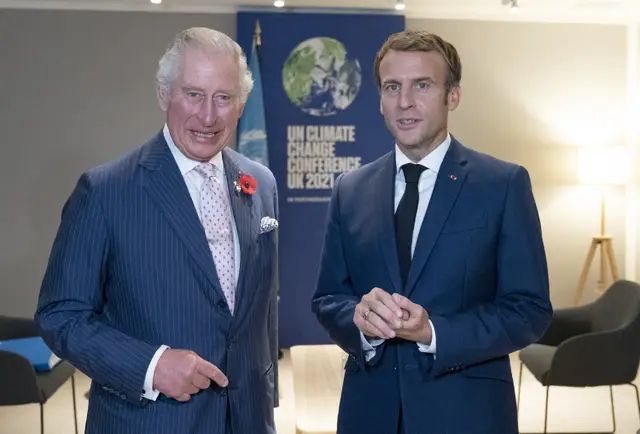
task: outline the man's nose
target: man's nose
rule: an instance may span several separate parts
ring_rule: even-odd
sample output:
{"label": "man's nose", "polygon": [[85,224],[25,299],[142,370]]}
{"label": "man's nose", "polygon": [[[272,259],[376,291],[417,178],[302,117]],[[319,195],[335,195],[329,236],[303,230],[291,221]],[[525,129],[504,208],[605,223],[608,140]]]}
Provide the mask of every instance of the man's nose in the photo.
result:
{"label": "man's nose", "polygon": [[199,113],[199,117],[204,126],[211,126],[215,121],[217,116],[217,112],[214,100],[210,99],[204,101],[201,106]]}
{"label": "man's nose", "polygon": [[411,88],[406,88],[406,87],[401,90],[400,95],[399,103],[401,108],[405,109],[410,108],[414,105],[414,97]]}

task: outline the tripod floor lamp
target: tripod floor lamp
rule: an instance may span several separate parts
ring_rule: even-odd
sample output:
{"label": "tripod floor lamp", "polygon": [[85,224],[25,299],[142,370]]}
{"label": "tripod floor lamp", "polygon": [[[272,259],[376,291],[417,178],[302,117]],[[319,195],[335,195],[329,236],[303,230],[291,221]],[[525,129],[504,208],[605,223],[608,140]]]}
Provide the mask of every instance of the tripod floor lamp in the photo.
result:
{"label": "tripod floor lamp", "polygon": [[601,186],[601,211],[600,234],[593,236],[580,277],[575,296],[574,303],[578,304],[583,294],[589,271],[599,248],[599,257],[600,267],[597,285],[599,291],[604,290],[610,282],[608,272],[613,281],[619,280],[619,274],[612,243],[612,237],[605,232],[605,186],[625,184],[627,173],[626,169],[627,163],[625,148],[615,147],[585,147],[580,150],[578,168],[579,178],[582,183]]}

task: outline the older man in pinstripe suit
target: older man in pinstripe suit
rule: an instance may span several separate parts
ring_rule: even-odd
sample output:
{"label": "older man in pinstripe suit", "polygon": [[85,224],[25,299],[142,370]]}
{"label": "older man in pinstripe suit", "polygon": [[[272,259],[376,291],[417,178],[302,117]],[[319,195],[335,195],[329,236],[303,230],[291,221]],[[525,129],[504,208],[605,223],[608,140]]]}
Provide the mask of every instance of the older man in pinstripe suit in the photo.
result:
{"label": "older man in pinstripe suit", "polygon": [[227,148],[253,84],[241,48],[226,35],[210,29],[192,28],[179,33],[160,61],[157,77],[158,100],[166,116],[165,128],[145,144],[121,158],[83,173],[65,206],[43,283],[35,318],[47,343],[56,354],[72,363],[92,379],[86,433],[166,433],[251,434],[275,433],[273,410],[277,403],[277,188],[271,171]]}

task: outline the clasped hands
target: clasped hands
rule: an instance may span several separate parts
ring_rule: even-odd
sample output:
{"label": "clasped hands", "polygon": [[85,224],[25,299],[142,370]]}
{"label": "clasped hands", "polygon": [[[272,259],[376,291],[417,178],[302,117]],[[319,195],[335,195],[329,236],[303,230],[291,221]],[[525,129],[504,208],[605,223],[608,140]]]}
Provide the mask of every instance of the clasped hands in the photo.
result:
{"label": "clasped hands", "polygon": [[431,344],[432,334],[428,313],[422,306],[414,303],[407,298],[397,293],[391,294],[380,288],[376,287],[362,297],[361,301],[356,305],[353,320],[358,329],[369,339],[381,338],[386,339],[399,338],[427,345]]}

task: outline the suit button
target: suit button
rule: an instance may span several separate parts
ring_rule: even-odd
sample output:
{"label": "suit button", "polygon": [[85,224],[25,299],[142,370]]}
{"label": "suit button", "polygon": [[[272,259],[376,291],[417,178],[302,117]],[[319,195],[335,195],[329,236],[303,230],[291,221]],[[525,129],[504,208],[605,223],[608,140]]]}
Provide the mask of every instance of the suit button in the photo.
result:
{"label": "suit button", "polygon": [[218,301],[218,305],[221,309],[222,308],[226,307],[226,302],[222,299]]}
{"label": "suit button", "polygon": [[227,389],[225,388],[223,388],[220,393],[222,397],[225,397],[227,394]]}

